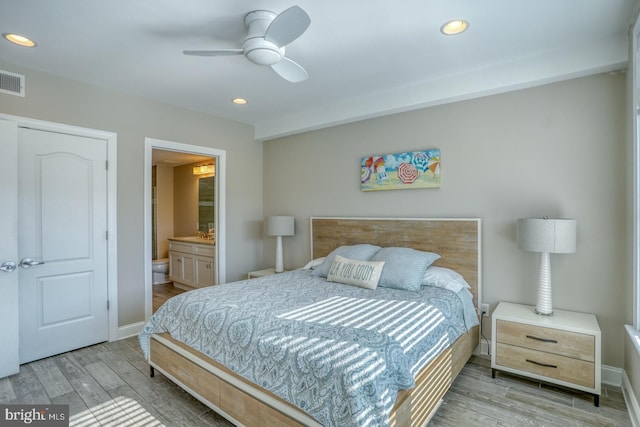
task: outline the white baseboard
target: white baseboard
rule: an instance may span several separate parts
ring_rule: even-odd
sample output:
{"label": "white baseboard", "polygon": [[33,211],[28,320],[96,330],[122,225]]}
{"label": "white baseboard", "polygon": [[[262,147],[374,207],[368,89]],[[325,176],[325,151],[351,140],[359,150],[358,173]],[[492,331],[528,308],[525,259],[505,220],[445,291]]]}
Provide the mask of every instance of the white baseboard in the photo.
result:
{"label": "white baseboard", "polygon": [[143,322],[132,323],[118,328],[118,340],[124,339],[133,336],[138,335],[146,323],[147,322],[141,321]]}
{"label": "white baseboard", "polygon": [[485,341],[487,340],[482,339],[480,343],[479,350],[480,348],[480,356],[484,356],[489,357],[490,342]]}
{"label": "white baseboard", "polygon": [[631,422],[634,427],[640,427],[640,406],[634,393],[632,388],[628,377],[625,371],[622,371],[622,385],[621,387],[625,402],[627,407]]}
{"label": "white baseboard", "polygon": [[601,382],[607,385],[617,387],[622,387],[623,381],[623,377],[625,373],[623,369],[605,365],[601,365]]}

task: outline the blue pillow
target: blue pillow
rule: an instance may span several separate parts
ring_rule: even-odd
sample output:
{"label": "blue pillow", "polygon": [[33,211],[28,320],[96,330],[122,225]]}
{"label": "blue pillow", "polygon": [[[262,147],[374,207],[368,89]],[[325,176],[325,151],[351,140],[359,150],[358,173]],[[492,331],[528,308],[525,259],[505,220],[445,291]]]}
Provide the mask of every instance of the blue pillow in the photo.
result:
{"label": "blue pillow", "polygon": [[435,261],[441,257],[438,254],[420,251],[410,248],[391,247],[380,249],[371,259],[371,261],[385,261],[384,267],[379,282],[377,286],[404,290],[415,291],[420,290],[426,269]]}
{"label": "blue pillow", "polygon": [[331,266],[336,256],[337,255],[354,260],[369,261],[371,258],[381,247],[368,244],[358,244],[356,245],[338,247],[329,254],[320,265],[313,269],[312,275],[320,276],[326,278],[329,272]]}

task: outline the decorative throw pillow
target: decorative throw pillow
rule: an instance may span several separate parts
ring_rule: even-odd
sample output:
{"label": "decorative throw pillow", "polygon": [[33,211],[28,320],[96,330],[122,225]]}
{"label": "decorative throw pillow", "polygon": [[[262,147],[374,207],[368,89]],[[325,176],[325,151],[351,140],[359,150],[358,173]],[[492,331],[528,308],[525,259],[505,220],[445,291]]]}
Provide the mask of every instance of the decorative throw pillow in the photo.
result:
{"label": "decorative throw pillow", "polygon": [[422,284],[425,271],[430,265],[440,257],[437,253],[419,251],[411,248],[391,247],[380,249],[371,259],[371,261],[384,261],[385,265],[378,286],[413,291],[418,291]]}
{"label": "decorative throw pillow", "polygon": [[384,262],[361,261],[349,259],[336,254],[327,277],[328,281],[352,285],[373,290],[377,287],[381,274],[383,270]]}
{"label": "decorative throw pillow", "polygon": [[325,259],[325,257],[321,257],[312,260],[307,263],[302,269],[313,269],[320,265]]}
{"label": "decorative throw pillow", "polygon": [[466,282],[462,275],[455,271],[448,268],[440,267],[431,265],[426,270],[423,279],[422,286],[432,286],[444,288],[456,293],[463,289],[471,289],[470,285]]}
{"label": "decorative throw pillow", "polygon": [[355,260],[361,260],[368,261],[381,248],[378,246],[367,244],[356,244],[358,245],[344,246],[339,247],[332,251],[318,267],[314,269],[312,274],[326,278],[330,268],[336,255]]}

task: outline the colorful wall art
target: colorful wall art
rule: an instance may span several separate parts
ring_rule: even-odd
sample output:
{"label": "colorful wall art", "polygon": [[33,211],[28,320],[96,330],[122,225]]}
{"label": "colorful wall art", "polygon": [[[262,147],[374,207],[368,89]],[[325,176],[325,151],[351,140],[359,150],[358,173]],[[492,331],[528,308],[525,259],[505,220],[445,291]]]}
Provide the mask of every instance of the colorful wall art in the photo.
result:
{"label": "colorful wall art", "polygon": [[427,188],[440,188],[440,149],[430,149],[423,151],[417,151],[366,157],[361,159],[361,190],[366,191]]}

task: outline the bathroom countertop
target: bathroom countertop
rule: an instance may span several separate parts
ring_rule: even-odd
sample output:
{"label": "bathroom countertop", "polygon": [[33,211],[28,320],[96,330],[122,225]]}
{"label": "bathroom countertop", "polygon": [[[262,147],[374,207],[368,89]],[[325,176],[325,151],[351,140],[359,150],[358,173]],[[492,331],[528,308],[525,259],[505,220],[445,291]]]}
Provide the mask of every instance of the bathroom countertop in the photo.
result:
{"label": "bathroom countertop", "polygon": [[183,242],[188,243],[193,243],[209,245],[214,245],[214,240],[212,239],[205,239],[200,237],[192,236],[186,236],[184,237],[169,237],[168,240]]}

